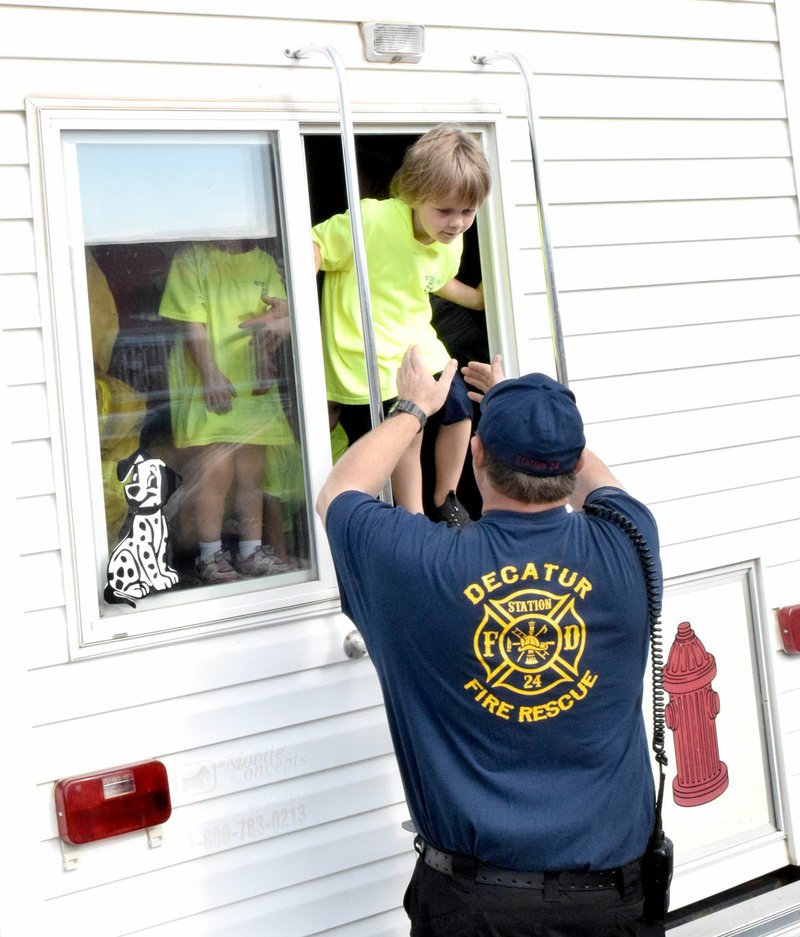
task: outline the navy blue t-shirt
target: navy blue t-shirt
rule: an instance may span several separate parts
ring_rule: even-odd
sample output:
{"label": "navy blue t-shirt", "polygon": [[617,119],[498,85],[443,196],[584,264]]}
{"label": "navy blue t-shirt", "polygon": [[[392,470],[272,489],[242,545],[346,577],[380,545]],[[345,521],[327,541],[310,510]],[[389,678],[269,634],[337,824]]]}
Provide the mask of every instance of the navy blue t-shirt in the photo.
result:
{"label": "navy blue t-shirt", "polygon": [[[327,530],[341,587],[343,609],[361,631],[380,680],[408,806],[419,833],[432,845],[512,870],[602,869],[619,866],[642,855],[653,825],[654,784],[641,700],[649,632],[645,583],[640,560],[628,536],[612,523],[561,507],[533,514],[494,510],[461,531],[351,491],[339,495],[328,508]],[[648,509],[619,488],[594,490],[587,500],[622,512],[637,526],[658,561],[657,527]]]}

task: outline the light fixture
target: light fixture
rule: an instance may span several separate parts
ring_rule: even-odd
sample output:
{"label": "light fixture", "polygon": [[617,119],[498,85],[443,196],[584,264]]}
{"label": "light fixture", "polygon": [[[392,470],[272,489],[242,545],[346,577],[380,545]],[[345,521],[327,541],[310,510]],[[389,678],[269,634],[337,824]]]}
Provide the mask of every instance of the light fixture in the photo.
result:
{"label": "light fixture", "polygon": [[424,53],[425,28],[421,25],[405,23],[365,22],[361,24],[367,62],[415,63],[419,61]]}
{"label": "light fixture", "polygon": [[171,815],[171,804],[166,767],[159,761],[149,761],[63,779],[55,785],[55,802],[59,836],[64,843],[77,845],[163,824]]}

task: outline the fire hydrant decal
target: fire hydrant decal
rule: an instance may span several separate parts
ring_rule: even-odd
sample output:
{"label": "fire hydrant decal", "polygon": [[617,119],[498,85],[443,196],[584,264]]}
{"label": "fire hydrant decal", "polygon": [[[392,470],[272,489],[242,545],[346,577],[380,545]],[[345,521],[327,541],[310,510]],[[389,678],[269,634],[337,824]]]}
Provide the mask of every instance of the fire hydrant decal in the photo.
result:
{"label": "fire hydrant decal", "polygon": [[720,696],[710,687],[716,672],[715,657],[708,653],[688,622],[683,622],[679,626],[663,672],[663,686],[671,697],[665,709],[666,725],[673,733],[677,774],[673,782],[673,797],[676,805],[690,807],[705,804],[720,796],[728,786],[729,780],[726,764],[720,761],[715,720],[720,710]]}

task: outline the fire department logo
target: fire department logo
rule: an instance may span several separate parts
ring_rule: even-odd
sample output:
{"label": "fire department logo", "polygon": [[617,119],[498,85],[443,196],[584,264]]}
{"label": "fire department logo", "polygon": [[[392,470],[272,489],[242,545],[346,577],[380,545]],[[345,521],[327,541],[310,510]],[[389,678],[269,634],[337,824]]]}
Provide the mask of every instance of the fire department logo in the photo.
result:
{"label": "fire department logo", "polygon": [[534,696],[545,693],[566,682],[578,682],[578,666],[585,647],[586,633],[585,624],[575,609],[575,596],[571,594],[557,594],[537,589],[523,589],[501,599],[491,599],[485,602],[483,618],[474,635],[474,652],[485,670],[487,686],[497,689],[502,687],[525,696]]}

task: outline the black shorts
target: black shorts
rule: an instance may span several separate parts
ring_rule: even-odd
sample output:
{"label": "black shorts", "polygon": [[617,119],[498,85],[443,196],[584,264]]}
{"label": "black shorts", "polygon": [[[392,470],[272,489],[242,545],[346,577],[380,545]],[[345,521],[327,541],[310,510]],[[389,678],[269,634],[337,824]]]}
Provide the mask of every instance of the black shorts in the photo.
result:
{"label": "black shorts", "polygon": [[[443,408],[431,420],[448,426],[471,418],[473,413],[473,405],[468,396],[466,384],[460,374],[456,372]],[[370,405],[356,405],[342,404],[339,414],[339,420],[351,444],[372,429]],[[382,402],[384,417],[397,399],[397,397]]]}

